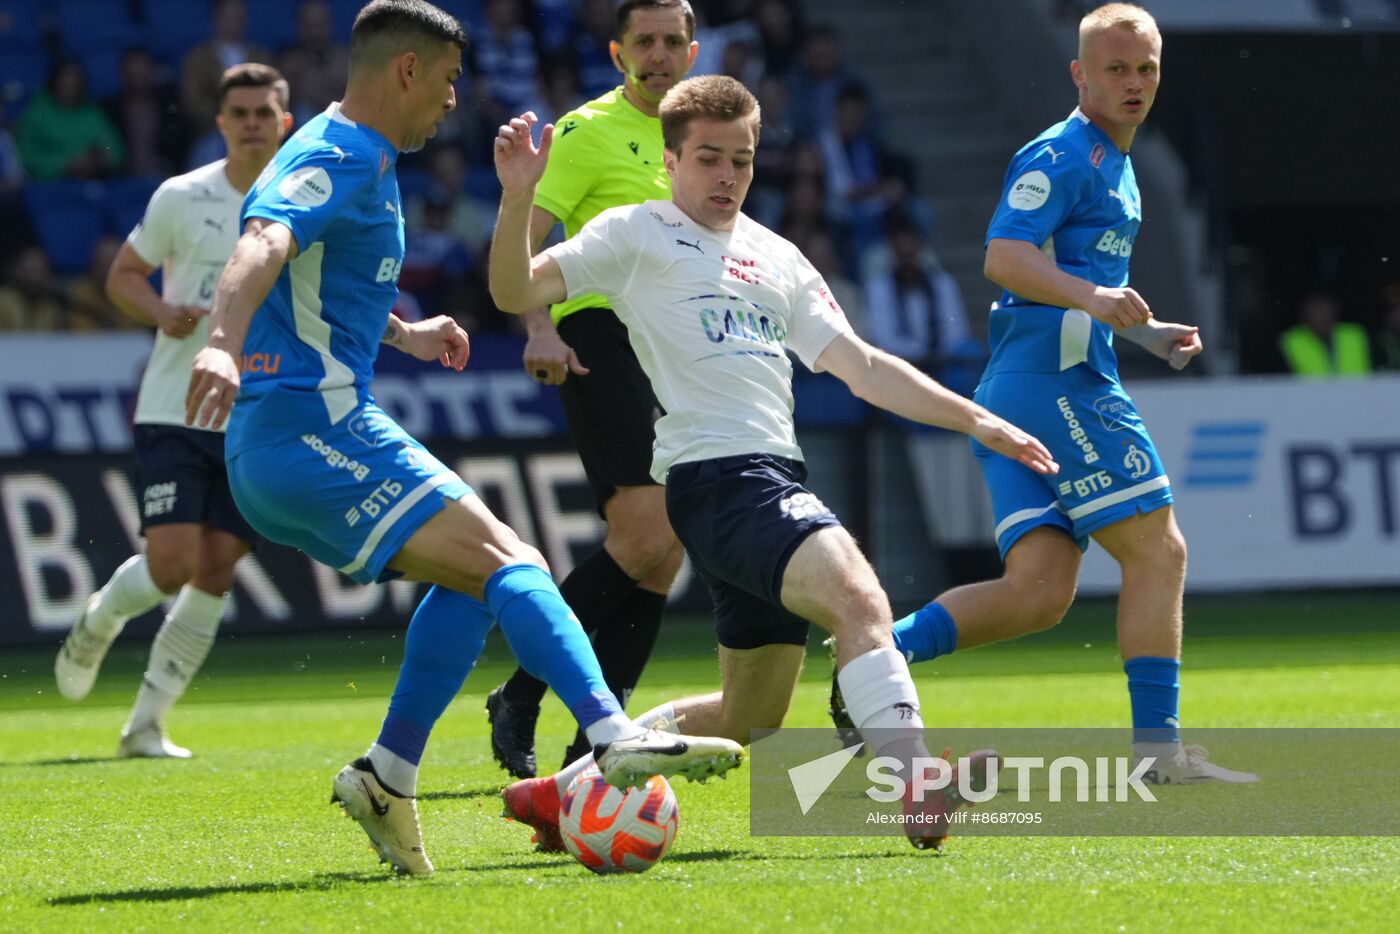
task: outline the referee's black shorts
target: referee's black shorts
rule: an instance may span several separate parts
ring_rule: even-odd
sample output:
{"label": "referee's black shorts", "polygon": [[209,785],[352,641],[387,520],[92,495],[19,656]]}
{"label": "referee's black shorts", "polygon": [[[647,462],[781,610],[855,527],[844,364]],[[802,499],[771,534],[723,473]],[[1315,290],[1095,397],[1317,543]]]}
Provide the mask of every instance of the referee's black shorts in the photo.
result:
{"label": "referee's black shorts", "polygon": [[626,328],[609,308],[591,308],[578,311],[559,321],[558,333],[591,372],[586,375],[569,374],[559,388],[567,425],[584,467],[600,516],[604,516],[604,506],[619,486],[656,485],[650,473],[654,438],[654,424],[664,413],[629,342]]}

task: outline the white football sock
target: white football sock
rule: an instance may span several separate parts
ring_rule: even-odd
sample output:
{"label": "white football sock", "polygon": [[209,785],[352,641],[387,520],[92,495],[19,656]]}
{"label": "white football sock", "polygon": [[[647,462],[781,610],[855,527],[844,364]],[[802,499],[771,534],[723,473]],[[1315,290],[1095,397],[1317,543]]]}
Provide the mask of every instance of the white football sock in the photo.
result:
{"label": "white football sock", "polygon": [[162,724],[165,715],[184,691],[209,654],[228,595],[214,596],[187,584],[180,591],[152,644],[147,669],[127,726],[127,733],[151,723]]}
{"label": "white football sock", "polygon": [[86,625],[90,631],[105,638],[115,637],[130,618],[141,614],[170,598],[171,594],[161,591],[151,579],[145,554],[136,554],[122,564],[103,588],[97,606],[87,615]]}
{"label": "white football sock", "polygon": [[418,765],[411,762],[375,742],[366,754],[382,784],[389,790],[401,796],[412,797],[416,795],[416,784],[418,773]]}
{"label": "white football sock", "polygon": [[[641,729],[672,733],[680,733],[672,702],[666,702],[641,714],[632,721]],[[595,762],[591,752],[569,764],[553,776],[558,793],[562,796],[573,778]]]}
{"label": "white football sock", "polygon": [[642,734],[644,730],[621,712],[617,712],[595,721],[583,728],[590,745],[603,745],[618,740],[630,739]]}
{"label": "white football sock", "polygon": [[876,752],[895,744],[914,742],[921,747],[923,724],[919,714],[919,701],[903,654],[892,648],[873,650],[852,660],[838,674],[838,680],[847,709],[853,721],[864,734],[868,731],[879,731],[868,735],[873,743],[880,743]]}

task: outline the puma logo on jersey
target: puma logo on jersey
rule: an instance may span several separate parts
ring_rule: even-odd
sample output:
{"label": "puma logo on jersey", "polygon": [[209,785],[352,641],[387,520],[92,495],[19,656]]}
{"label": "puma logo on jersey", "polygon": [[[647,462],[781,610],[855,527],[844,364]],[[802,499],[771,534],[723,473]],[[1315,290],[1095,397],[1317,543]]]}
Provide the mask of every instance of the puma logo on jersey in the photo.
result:
{"label": "puma logo on jersey", "polygon": [[204,224],[213,228],[219,233],[222,234],[224,229],[224,224],[211,218],[207,217],[203,219]]}
{"label": "puma logo on jersey", "polygon": [[675,243],[678,245],[689,247],[694,249],[703,255],[704,253],[703,249],[702,249],[698,240],[694,243],[688,242],[676,237]]}
{"label": "puma logo on jersey", "polygon": [[397,209],[395,205],[390,201],[386,200],[384,206],[389,213],[397,215]]}
{"label": "puma logo on jersey", "polygon": [[1102,236],[1094,248],[1098,251],[1126,258],[1131,255],[1133,243],[1132,238],[1118,235],[1112,230],[1107,230]]}
{"label": "puma logo on jersey", "polygon": [[1058,158],[1066,154],[1067,151],[1061,152],[1056,152],[1051,145],[1047,144],[1042,149],[1039,154],[1044,154],[1048,153],[1051,159],[1052,165],[1055,163]]}

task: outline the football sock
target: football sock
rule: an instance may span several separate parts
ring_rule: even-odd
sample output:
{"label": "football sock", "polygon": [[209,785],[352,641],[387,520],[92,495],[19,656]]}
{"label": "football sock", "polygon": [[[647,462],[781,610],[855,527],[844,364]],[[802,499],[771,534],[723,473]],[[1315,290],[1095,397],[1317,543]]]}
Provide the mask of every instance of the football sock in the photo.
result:
{"label": "football sock", "polygon": [[[615,715],[635,732],[606,684],[589,640],[547,572],[531,564],[514,564],[498,569],[485,583],[485,600],[522,668],[545,681],[585,729],[597,726],[601,737],[623,738],[612,734],[623,727],[598,726],[600,721],[609,721]],[[592,730],[588,733],[593,742],[606,742],[610,739],[594,739]]]}
{"label": "football sock", "polygon": [[1126,661],[1123,666],[1127,675],[1132,717],[1134,743],[1179,743],[1178,721],[1179,675],[1180,661],[1173,658],[1141,656]]}
{"label": "football sock", "polygon": [[[647,711],[635,718],[632,722],[642,729],[678,734],[680,730],[672,702],[666,702]],[[555,783],[558,793],[562,796],[572,779],[594,761],[590,752],[568,764],[552,777]]]}
{"label": "football sock", "polygon": [[927,604],[914,613],[894,622],[893,637],[896,647],[909,663],[921,662],[949,654],[956,650],[958,634],[953,619],[944,607],[935,601]]}
{"label": "football sock", "polygon": [[382,782],[401,795],[412,796],[416,791],[417,768],[432,728],[460,689],[480,654],[494,621],[482,602],[461,593],[434,585],[416,608],[405,636],[404,659],[379,737],[368,753]]}
{"label": "football sock", "polygon": [[[637,684],[656,641],[667,600],[666,595],[635,586],[626,596],[614,615],[603,624],[593,636],[593,647],[608,686],[624,709]],[[574,747],[581,745],[581,732],[574,740]]]}
{"label": "football sock", "polygon": [[213,595],[186,584],[179,592],[153,641],[144,678],[126,727],[127,732],[151,723],[159,724],[178,698],[182,695],[210,652],[227,599],[227,594]]}
{"label": "football sock", "polygon": [[[629,577],[602,546],[580,561],[558,587],[565,601],[574,611],[586,634],[593,634],[617,613],[623,602],[636,588],[636,581]],[[521,667],[515,671],[504,685],[503,697],[511,703],[538,705],[549,687],[545,682],[534,677]]]}
{"label": "football sock", "polygon": [[130,618],[144,613],[173,596],[160,590],[151,578],[145,554],[139,554],[131,557],[121,565],[102,589],[100,599],[93,612],[87,615],[86,625],[94,633],[105,638],[114,637]]}
{"label": "football sock", "polygon": [[895,746],[900,757],[922,750],[921,737],[923,726],[919,713],[919,700],[904,657],[892,647],[872,650],[850,661],[837,675],[849,714],[877,753]]}

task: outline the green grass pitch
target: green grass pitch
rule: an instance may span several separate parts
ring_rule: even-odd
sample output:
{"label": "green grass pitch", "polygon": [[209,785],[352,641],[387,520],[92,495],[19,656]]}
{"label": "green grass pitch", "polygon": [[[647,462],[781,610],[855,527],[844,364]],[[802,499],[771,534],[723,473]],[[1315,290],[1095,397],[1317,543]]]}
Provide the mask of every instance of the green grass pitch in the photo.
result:
{"label": "green grass pitch", "polygon": [[[377,632],[306,637],[225,638],[171,719],[171,737],[197,751],[190,762],[124,762],[110,759],[148,648],[142,641],[118,643],[92,696],[81,705],[64,702],[51,686],[51,650],[8,650],[0,660],[0,931],[279,931],[918,930],[1235,931],[1389,927],[1400,909],[1400,840],[1389,838],[953,838],[942,855],[915,852],[898,838],[750,838],[746,773],[704,787],[677,781],[681,818],[678,842],[667,859],[643,876],[596,878],[567,856],[532,853],[526,828],[498,819],[502,773],[490,759],[482,701],[512,663],[496,637],[429,745],[419,786],[427,844],[439,871],[431,880],[397,879],[376,864],[359,829],[327,803],[332,774],[376,735],[402,645],[398,634]],[[1183,713],[1187,726],[1400,726],[1400,593],[1189,599]],[[1052,633],[915,667],[927,723],[951,726],[1123,726],[1127,700],[1112,638],[1112,604],[1085,601]],[[633,709],[714,687],[717,676],[709,627],[677,620],[669,624]],[[787,725],[822,726],[829,668],[819,648],[812,653]],[[573,729],[560,705],[550,700],[540,723],[540,761],[552,767]],[[1318,762],[1318,782],[1329,781],[1328,763]]]}

